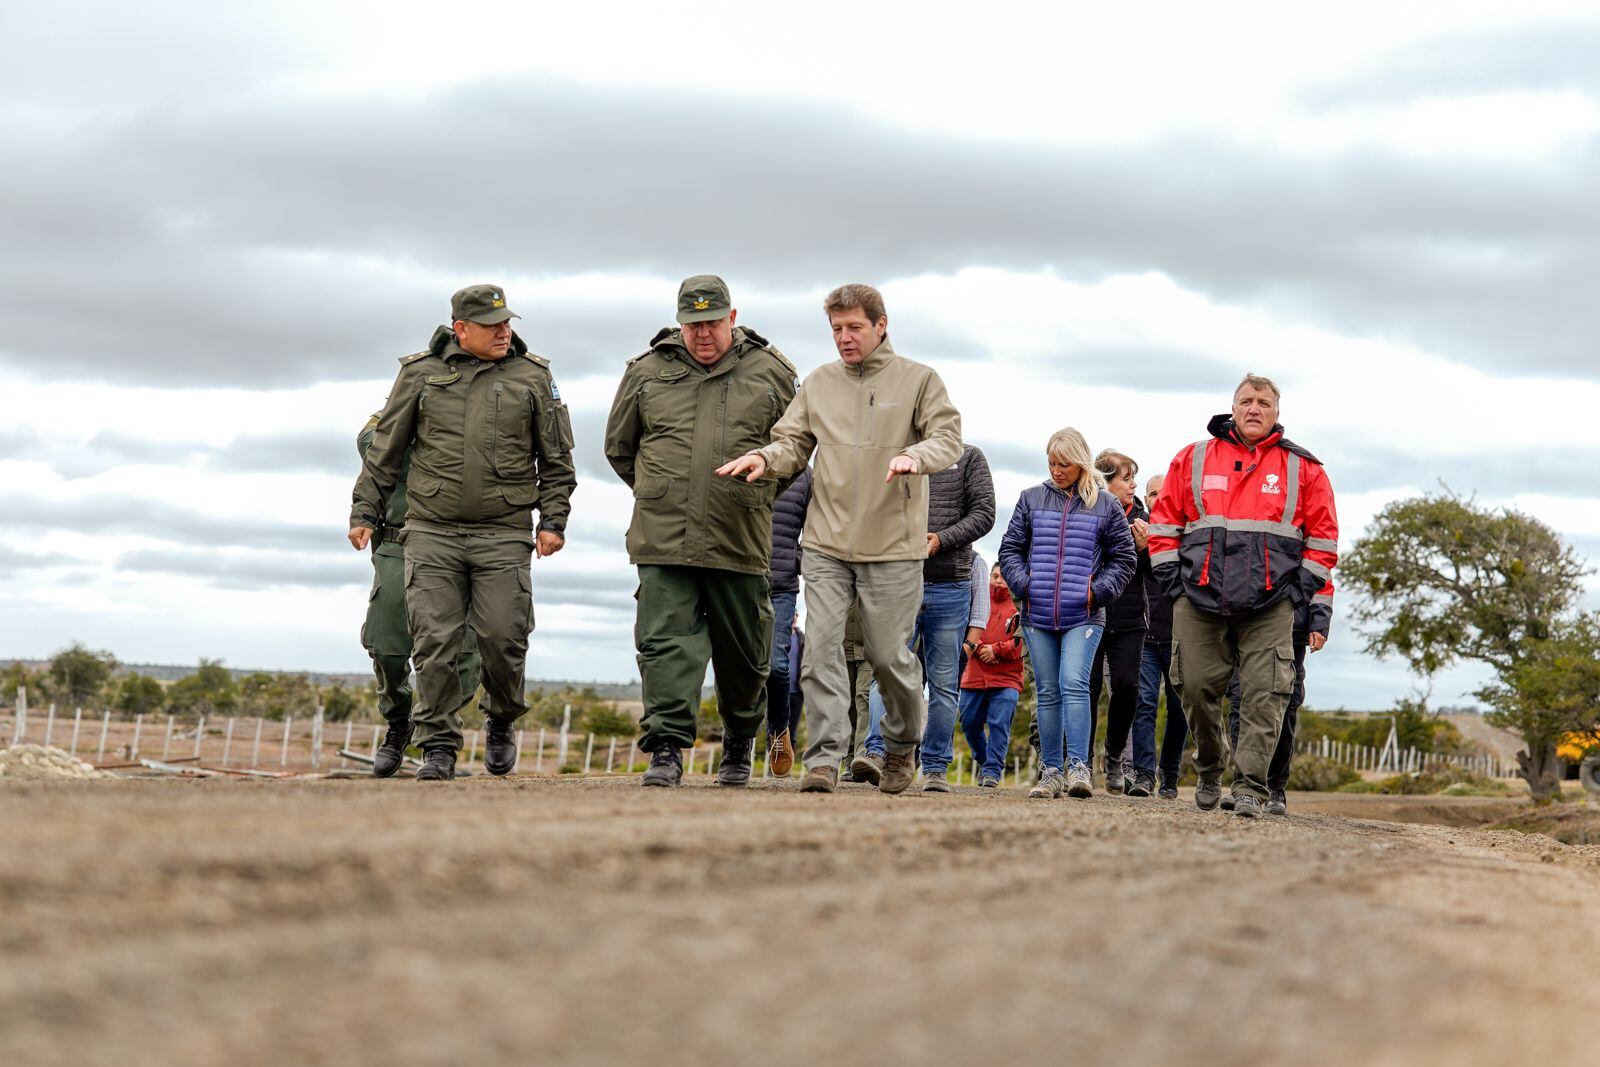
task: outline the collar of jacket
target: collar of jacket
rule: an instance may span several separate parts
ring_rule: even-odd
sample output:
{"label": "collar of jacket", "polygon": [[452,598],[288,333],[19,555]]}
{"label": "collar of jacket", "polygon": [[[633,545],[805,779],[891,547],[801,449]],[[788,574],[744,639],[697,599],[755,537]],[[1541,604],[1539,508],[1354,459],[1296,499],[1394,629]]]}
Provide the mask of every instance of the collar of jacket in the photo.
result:
{"label": "collar of jacket", "polygon": [[1246,444],[1240,436],[1231,413],[1216,414],[1208,423],[1207,429],[1212,437],[1249,450],[1264,450],[1278,445],[1283,437],[1283,428],[1280,423],[1275,423],[1270,432],[1253,446]]}
{"label": "collar of jacket", "polygon": [[735,326],[730,347],[716,363],[708,367],[695,361],[684,342],[681,328],[663,328],[652,340],[652,349],[660,352],[664,357],[677,360],[692,368],[698,368],[710,376],[719,374],[736,365],[748,349],[764,347],[767,342],[757,334],[743,327]]}
{"label": "collar of jacket", "polygon": [[[436,330],[430,342],[430,353],[448,361],[459,359],[479,359],[459,346],[451,327],[441,325]],[[507,355],[500,360],[483,360],[482,362],[500,362],[528,352],[526,344],[513,330],[510,346]]]}
{"label": "collar of jacket", "polygon": [[863,378],[876,373],[897,355],[892,346],[886,334],[878,346],[864,358],[861,363],[853,367],[846,365],[847,370]]}

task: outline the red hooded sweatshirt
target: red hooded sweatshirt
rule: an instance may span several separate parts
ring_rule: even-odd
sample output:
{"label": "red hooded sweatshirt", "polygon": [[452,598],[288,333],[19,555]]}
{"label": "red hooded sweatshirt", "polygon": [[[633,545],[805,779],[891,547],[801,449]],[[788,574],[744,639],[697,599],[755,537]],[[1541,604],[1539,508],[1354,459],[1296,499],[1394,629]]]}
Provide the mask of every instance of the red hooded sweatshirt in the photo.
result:
{"label": "red hooded sweatshirt", "polygon": [[1017,612],[1008,589],[990,582],[992,603],[990,617],[978,644],[993,644],[998,662],[992,665],[983,663],[975,653],[969,656],[960,684],[962,689],[990,689],[1007,688],[1020,691],[1023,685],[1022,640],[1017,624]]}

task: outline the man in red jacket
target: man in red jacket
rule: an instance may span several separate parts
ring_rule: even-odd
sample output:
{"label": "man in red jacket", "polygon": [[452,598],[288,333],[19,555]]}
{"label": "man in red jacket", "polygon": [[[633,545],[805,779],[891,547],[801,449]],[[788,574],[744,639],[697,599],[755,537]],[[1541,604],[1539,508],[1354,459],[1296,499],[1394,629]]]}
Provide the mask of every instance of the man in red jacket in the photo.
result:
{"label": "man in red jacket", "polygon": [[979,786],[997,788],[1004,774],[1012,722],[1023,684],[1022,641],[1019,635],[1018,616],[1009,590],[996,564],[989,573],[990,612],[988,621],[978,641],[969,643],[967,664],[961,680],[960,722],[979,768]]}
{"label": "man in red jacket", "polygon": [[1239,739],[1233,754],[1235,814],[1257,817],[1268,794],[1268,770],[1295,678],[1293,634],[1295,608],[1331,591],[1331,573],[1337,561],[1337,523],[1333,490],[1319,460],[1284,436],[1278,420],[1280,391],[1270,379],[1248,374],[1235,391],[1231,414],[1214,416],[1207,427],[1211,437],[1186,447],[1174,458],[1152,514],[1149,544],[1152,567],[1167,596],[1174,601],[1172,676],[1187,710],[1198,747],[1196,805],[1210,811],[1220,802],[1227,712],[1224,697],[1237,663],[1241,696]]}

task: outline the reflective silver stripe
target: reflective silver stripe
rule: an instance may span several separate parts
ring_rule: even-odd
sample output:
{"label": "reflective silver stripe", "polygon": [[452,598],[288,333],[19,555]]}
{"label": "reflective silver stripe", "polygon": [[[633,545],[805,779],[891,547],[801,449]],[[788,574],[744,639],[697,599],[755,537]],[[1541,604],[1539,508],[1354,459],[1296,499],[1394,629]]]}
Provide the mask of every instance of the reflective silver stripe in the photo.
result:
{"label": "reflective silver stripe", "polygon": [[1283,522],[1292,523],[1296,513],[1299,492],[1300,472],[1300,456],[1296,453],[1285,450],[1288,458],[1286,468],[1287,484],[1285,494],[1285,503],[1283,515]]}
{"label": "reflective silver stripe", "polygon": [[1338,549],[1338,541],[1315,537],[1307,537],[1305,543],[1306,548],[1310,550],[1314,550],[1337,553]]}
{"label": "reflective silver stripe", "polygon": [[1179,558],[1179,551],[1174,549],[1151,553],[1150,560],[1152,567],[1171,562],[1177,562]]}
{"label": "reflective silver stripe", "polygon": [[1175,537],[1181,535],[1183,528],[1177,525],[1161,524],[1151,524],[1148,528],[1148,533],[1153,536],[1171,536]]}
{"label": "reflective silver stripe", "polygon": [[1313,596],[1312,604],[1326,604],[1331,606],[1333,599],[1333,594],[1329,593],[1319,593]]}
{"label": "reflective silver stripe", "polygon": [[1203,517],[1207,514],[1203,502],[1204,465],[1207,446],[1207,442],[1203,439],[1195,444],[1192,455],[1192,490],[1197,517]]}
{"label": "reflective silver stripe", "polygon": [[1184,528],[1185,533],[1198,529],[1221,528],[1236,532],[1256,532],[1273,534],[1297,541],[1303,540],[1303,532],[1291,524],[1269,520],[1247,519],[1232,519],[1214,515],[1200,518],[1190,522]]}
{"label": "reflective silver stripe", "polygon": [[1329,579],[1331,575],[1331,570],[1325,566],[1313,560],[1306,559],[1302,561],[1301,566],[1306,570],[1325,581]]}

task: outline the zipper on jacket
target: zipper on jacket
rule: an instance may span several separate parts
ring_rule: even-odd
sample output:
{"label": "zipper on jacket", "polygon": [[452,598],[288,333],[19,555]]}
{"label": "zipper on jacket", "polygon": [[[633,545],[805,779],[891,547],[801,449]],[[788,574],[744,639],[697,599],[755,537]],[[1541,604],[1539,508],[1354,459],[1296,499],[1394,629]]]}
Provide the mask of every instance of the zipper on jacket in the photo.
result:
{"label": "zipper on jacket", "polygon": [[1064,549],[1068,531],[1068,523],[1071,507],[1071,497],[1066,497],[1062,511],[1058,541],[1058,555],[1054,586],[1052,620],[1055,625],[1052,629],[1059,628],[1061,622],[1060,609],[1060,597],[1064,564]]}
{"label": "zipper on jacket", "polygon": [[504,476],[499,467],[499,452],[498,443],[500,420],[500,409],[502,397],[502,383],[496,383],[494,387],[494,399],[491,420],[490,432],[488,436],[490,464],[496,475]]}
{"label": "zipper on jacket", "polygon": [[1201,586],[1209,585],[1209,566],[1212,554],[1212,542],[1208,540],[1206,552],[1203,562],[1202,569],[1197,584]]}
{"label": "zipper on jacket", "polygon": [[1263,535],[1263,549],[1265,572],[1265,589],[1270,592],[1273,588],[1270,568],[1270,548],[1265,539],[1265,535]]}

